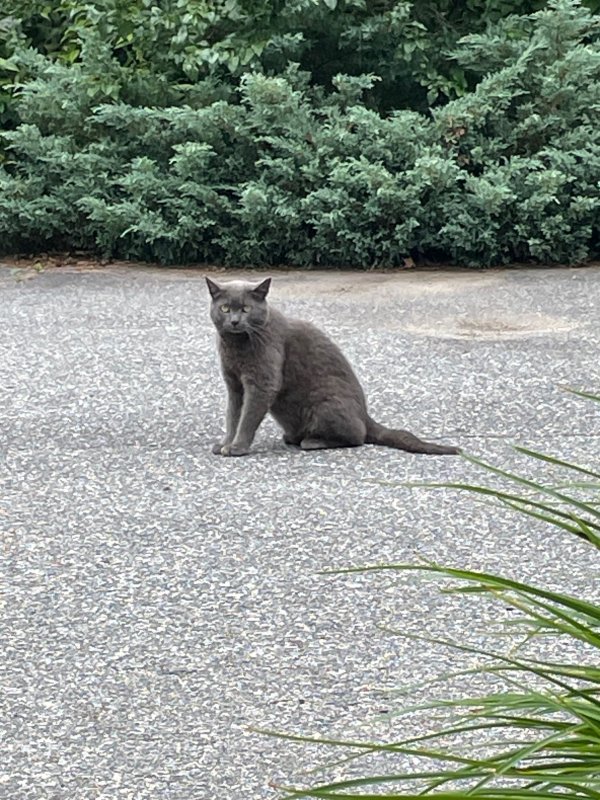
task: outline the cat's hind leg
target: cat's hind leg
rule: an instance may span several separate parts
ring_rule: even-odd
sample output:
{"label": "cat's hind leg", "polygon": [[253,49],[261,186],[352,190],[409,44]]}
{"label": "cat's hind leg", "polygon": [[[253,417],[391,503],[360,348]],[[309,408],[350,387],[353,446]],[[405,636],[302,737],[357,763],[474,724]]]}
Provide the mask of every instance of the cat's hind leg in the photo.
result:
{"label": "cat's hind leg", "polygon": [[300,443],[300,447],[304,450],[310,450],[345,447],[352,447],[364,445],[366,437],[366,424],[358,413],[350,413],[344,408],[334,404],[324,404],[317,409]]}
{"label": "cat's hind leg", "polygon": [[339,446],[321,439],[309,438],[305,438],[300,442],[300,446],[302,450],[312,450],[325,449],[334,447]]}
{"label": "cat's hind leg", "polygon": [[363,445],[364,441],[344,439],[346,440],[338,440],[311,438],[304,438],[300,443],[300,448],[303,450],[310,450],[327,449],[347,447],[353,447]]}

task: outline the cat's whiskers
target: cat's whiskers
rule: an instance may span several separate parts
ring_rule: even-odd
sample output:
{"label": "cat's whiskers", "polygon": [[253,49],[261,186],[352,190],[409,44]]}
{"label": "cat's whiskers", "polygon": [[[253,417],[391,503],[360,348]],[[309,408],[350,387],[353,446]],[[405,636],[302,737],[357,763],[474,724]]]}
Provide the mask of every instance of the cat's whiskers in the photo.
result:
{"label": "cat's whiskers", "polygon": [[247,331],[250,338],[256,340],[260,345],[266,341],[266,331],[264,326],[254,326],[250,324],[247,327]]}

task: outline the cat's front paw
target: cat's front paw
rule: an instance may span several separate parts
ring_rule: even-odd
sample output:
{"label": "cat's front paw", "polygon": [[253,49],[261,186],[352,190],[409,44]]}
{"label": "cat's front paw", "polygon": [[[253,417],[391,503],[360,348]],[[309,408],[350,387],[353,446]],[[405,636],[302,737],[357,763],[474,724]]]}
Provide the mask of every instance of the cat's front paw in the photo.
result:
{"label": "cat's front paw", "polygon": [[216,442],[212,447],[212,453],[217,455],[221,455],[222,453],[222,449],[225,445],[221,442]]}
{"label": "cat's front paw", "polygon": [[247,455],[250,451],[249,447],[244,447],[239,445],[229,444],[221,447],[221,455],[226,456],[242,456]]}

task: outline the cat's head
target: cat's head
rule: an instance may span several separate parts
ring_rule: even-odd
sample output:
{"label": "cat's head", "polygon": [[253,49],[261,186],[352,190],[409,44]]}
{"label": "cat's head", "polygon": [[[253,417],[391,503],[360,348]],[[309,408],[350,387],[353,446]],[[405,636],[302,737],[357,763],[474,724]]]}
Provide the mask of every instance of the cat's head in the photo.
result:
{"label": "cat's head", "polygon": [[207,277],[206,281],[212,298],[211,311],[211,318],[220,334],[227,334],[250,335],[264,326],[268,318],[268,308],[266,297],[270,287],[271,279],[267,279],[258,284],[241,281],[233,281],[219,284]]}

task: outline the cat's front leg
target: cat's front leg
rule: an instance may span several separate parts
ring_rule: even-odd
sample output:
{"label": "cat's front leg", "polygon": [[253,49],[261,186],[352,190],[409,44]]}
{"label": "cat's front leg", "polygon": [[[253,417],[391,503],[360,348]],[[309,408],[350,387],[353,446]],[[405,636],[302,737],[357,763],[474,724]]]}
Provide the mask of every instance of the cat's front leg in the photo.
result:
{"label": "cat's front leg", "polygon": [[212,450],[214,454],[222,454],[223,448],[230,446],[235,437],[239,423],[243,404],[243,392],[242,383],[226,378],[226,382],[228,393],[228,398],[226,416],[226,431],[224,441],[215,443]]}
{"label": "cat's front leg", "polygon": [[221,454],[225,456],[240,456],[248,454],[257,429],[267,413],[272,403],[271,394],[254,386],[246,386],[244,391],[243,402],[238,427],[233,441],[221,447]]}

